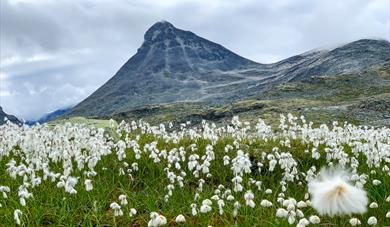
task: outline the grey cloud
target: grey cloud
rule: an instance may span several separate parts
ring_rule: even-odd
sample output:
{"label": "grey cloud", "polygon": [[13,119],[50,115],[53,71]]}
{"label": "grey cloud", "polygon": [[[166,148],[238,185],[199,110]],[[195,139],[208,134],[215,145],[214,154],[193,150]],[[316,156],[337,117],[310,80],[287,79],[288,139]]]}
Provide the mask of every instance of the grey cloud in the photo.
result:
{"label": "grey cloud", "polygon": [[36,118],[46,112],[81,101],[111,77],[128,58],[134,54],[143,41],[143,33],[155,22],[165,18],[179,28],[192,31],[199,35],[218,43],[247,58],[264,63],[273,62],[317,47],[330,47],[362,38],[373,37],[390,39],[390,2],[386,0],[354,0],[336,1],[287,0],[277,1],[255,0],[231,1],[220,0],[212,1],[173,0],[165,1],[124,0],[110,1],[106,0],[94,1],[42,0],[38,1],[26,0],[2,0],[0,10],[0,23],[1,27],[0,38],[0,104],[6,111],[27,119]]}

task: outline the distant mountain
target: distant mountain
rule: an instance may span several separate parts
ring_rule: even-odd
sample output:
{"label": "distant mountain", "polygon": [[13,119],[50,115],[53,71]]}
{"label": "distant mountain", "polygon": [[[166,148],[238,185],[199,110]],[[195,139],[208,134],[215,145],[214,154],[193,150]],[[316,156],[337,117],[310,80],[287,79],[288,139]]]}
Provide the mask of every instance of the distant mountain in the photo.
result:
{"label": "distant mountain", "polygon": [[52,112],[48,113],[41,117],[37,120],[33,121],[26,121],[26,124],[30,125],[34,125],[34,124],[38,123],[42,124],[48,122],[57,118],[67,113],[71,110],[73,106],[69,106],[71,107],[67,107],[61,108]]}
{"label": "distant mountain", "polygon": [[91,95],[72,109],[66,116],[77,116],[100,117],[138,109],[146,105],[184,102],[217,104],[228,103],[262,93],[272,86],[288,82],[301,81],[314,76],[322,76],[355,73],[375,67],[382,67],[389,64],[390,42],[383,40],[359,40],[332,50],[312,51],[271,64],[260,64],[242,57],[217,44],[200,37],[191,32],[176,28],[168,22],[164,21],[155,24],[144,34],[144,42],[135,55],[130,58],[111,79]]}
{"label": "distant mountain", "polygon": [[310,76],[335,75],[349,73],[357,73],[375,66],[380,67],[390,63],[390,43],[385,40],[378,40],[362,39],[342,46],[329,51],[323,51],[307,59],[309,61],[291,68],[285,73],[295,81],[301,80]]}
{"label": "distant mountain", "polygon": [[16,117],[12,115],[6,114],[3,110],[1,106],[0,107],[0,125],[4,124],[5,122],[5,118],[6,118],[10,121],[17,124],[21,124],[21,121]]}

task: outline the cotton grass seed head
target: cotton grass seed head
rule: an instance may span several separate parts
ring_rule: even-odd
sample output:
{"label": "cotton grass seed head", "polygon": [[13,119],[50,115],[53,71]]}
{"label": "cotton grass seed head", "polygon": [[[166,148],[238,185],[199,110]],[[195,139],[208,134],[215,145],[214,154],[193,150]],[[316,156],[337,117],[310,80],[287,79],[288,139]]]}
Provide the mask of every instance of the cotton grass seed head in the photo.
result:
{"label": "cotton grass seed head", "polygon": [[85,183],[86,192],[87,191],[91,191],[93,188],[92,181],[90,179],[86,179],[84,183]]}
{"label": "cotton grass seed head", "polygon": [[132,217],[136,215],[137,214],[137,210],[135,208],[131,208],[129,212],[129,216]]}
{"label": "cotton grass seed head", "polygon": [[178,223],[182,223],[186,222],[186,221],[185,217],[181,214],[180,214],[175,218],[175,222]]}
{"label": "cotton grass seed head", "polygon": [[19,209],[15,209],[13,215],[14,213],[14,219],[17,225],[20,225],[21,224],[20,217],[20,216],[22,213]]}
{"label": "cotton grass seed head", "polygon": [[367,223],[368,225],[373,226],[377,224],[377,218],[373,216],[372,216],[368,219]]}
{"label": "cotton grass seed head", "polygon": [[355,218],[351,218],[349,221],[349,224],[350,222],[351,226],[354,226],[361,225],[361,221],[359,219]]}
{"label": "cotton grass seed head", "polygon": [[348,179],[350,174],[338,167],[336,168],[323,169],[317,178],[313,180],[308,184],[312,199],[312,206],[322,215],[329,215],[329,216],[358,213],[365,213],[368,201],[366,193],[363,189],[358,188],[349,183]]}

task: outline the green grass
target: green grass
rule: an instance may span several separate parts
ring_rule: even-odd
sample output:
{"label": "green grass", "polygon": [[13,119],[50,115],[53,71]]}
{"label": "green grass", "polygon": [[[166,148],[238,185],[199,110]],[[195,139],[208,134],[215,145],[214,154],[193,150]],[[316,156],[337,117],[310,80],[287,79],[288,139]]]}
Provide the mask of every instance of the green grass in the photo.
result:
{"label": "green grass", "polygon": [[[179,188],[176,184],[171,199],[167,202],[163,201],[166,191],[167,179],[164,169],[166,160],[162,160],[163,163],[155,164],[145,155],[139,160],[135,159],[133,151],[128,148],[125,161],[130,164],[138,161],[139,171],[133,173],[133,180],[126,176],[119,176],[118,169],[123,166],[123,162],[119,162],[114,154],[105,157],[100,161],[95,169],[99,173],[93,180],[94,189],[90,192],[85,191],[83,182],[85,178],[77,169],[72,175],[80,176],[79,183],[76,188],[77,194],[71,195],[56,187],[56,183],[45,182],[32,190],[34,197],[28,200],[26,207],[21,207],[17,199],[17,188],[23,180],[19,178],[13,180],[6,172],[6,163],[15,156],[5,157],[0,158],[0,185],[7,185],[11,187],[11,192],[8,199],[1,198],[0,219],[1,226],[14,226],[13,210],[19,208],[23,211],[22,222],[25,226],[131,226],[145,226],[149,220],[149,212],[156,211],[167,217],[169,225],[176,225],[173,220],[179,214],[183,214],[188,221],[181,226],[288,226],[286,219],[279,219],[275,217],[276,208],[280,207],[276,201],[277,196],[281,189],[277,183],[283,174],[278,166],[273,174],[267,171],[266,165],[261,172],[255,171],[245,177],[244,183],[249,177],[263,181],[263,189],[271,188],[273,193],[268,195],[252,186],[255,196],[256,207],[252,209],[244,205],[243,193],[233,193],[242,204],[238,217],[233,217],[233,203],[226,202],[225,213],[220,216],[214,202],[212,212],[195,216],[191,215],[190,205],[196,192],[197,180],[188,173],[184,188]],[[272,140],[266,141],[258,139],[250,143],[247,139],[241,143],[241,149],[249,153],[254,160],[260,160],[262,152],[270,153],[273,147],[278,146],[282,152],[290,152],[298,162],[299,171],[306,171],[313,165],[319,168],[327,164],[323,154],[320,160],[314,160],[303,151],[312,149],[312,144],[305,144],[298,140],[291,140],[291,147],[280,146],[280,140]],[[382,172],[380,167],[370,169],[367,165],[362,164],[358,170],[369,174],[369,170],[374,170],[378,173],[374,177],[384,182],[378,186],[373,186],[370,181],[365,185],[370,201],[377,201],[381,207],[377,209],[370,209],[363,215],[354,215],[364,222],[372,215],[377,216],[380,226],[390,225],[390,220],[384,218],[387,211],[390,211],[390,203],[384,203],[385,197],[390,194],[390,176]],[[232,173],[227,167],[222,165],[222,159],[225,154],[224,147],[234,141],[229,137],[221,137],[214,146],[216,160],[210,168],[213,177],[208,178],[203,191],[200,195],[201,200],[197,201],[198,207],[202,199],[210,198],[218,185],[231,186]],[[193,143],[197,144],[199,154],[203,154],[205,146],[211,142],[205,139],[192,140],[188,138],[183,139],[176,144],[171,142],[167,143],[151,134],[140,134],[139,143],[142,147],[146,144],[157,140],[159,150],[169,150],[182,147],[189,151],[189,146]],[[120,194],[128,195],[129,205],[124,208],[125,215],[121,217],[114,217],[109,207],[111,202],[117,201]],[[305,182],[300,187],[296,182],[287,184],[286,197],[292,197],[302,201],[307,189]],[[345,216],[339,218],[321,217],[322,225],[346,225],[350,217]],[[267,199],[274,203],[274,207],[264,208],[260,206],[261,199]],[[311,208],[302,208],[306,218],[317,213]],[[137,208],[138,214],[131,219],[127,214],[131,207]],[[358,157],[361,163],[367,161],[362,157]],[[130,134],[130,138],[135,138],[136,134]],[[62,166],[52,166],[59,169]],[[98,125],[105,123],[98,121]],[[184,162],[182,166],[186,171]],[[321,153],[325,154],[322,147]],[[350,149],[346,144],[346,150]]]}
{"label": "green grass", "polygon": [[64,119],[60,119],[49,122],[50,127],[51,126],[54,126],[60,124],[70,123],[73,124],[83,124],[89,127],[104,128],[108,128],[110,125],[109,120],[101,119],[96,119],[81,117],[70,117],[72,118]]}

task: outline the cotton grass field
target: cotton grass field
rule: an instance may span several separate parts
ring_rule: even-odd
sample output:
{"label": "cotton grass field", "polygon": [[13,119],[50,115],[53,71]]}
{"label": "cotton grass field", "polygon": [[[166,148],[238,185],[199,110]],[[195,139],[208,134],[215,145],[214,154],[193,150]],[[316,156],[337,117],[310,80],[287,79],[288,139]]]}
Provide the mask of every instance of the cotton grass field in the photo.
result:
{"label": "cotton grass field", "polygon": [[390,225],[390,128],[357,127],[346,123],[336,123],[315,127],[303,118],[281,115],[279,126],[270,127],[261,119],[254,125],[234,117],[229,125],[221,126],[205,122],[200,125],[183,124],[179,126],[167,125],[152,126],[143,121],[118,124],[112,120],[109,128],[96,128],[80,124],[37,125],[32,127],[15,125],[10,123],[0,126],[0,226],[47,226],[194,226],[347,226]]}

